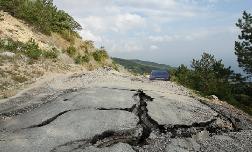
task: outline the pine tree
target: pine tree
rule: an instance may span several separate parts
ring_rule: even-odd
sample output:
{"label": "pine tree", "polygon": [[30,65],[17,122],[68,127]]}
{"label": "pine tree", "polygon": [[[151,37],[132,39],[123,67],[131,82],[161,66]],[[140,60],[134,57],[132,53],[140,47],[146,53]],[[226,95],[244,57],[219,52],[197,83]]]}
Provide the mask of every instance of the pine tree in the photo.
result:
{"label": "pine tree", "polygon": [[235,42],[235,54],[237,55],[238,59],[239,66],[243,68],[243,70],[250,76],[248,77],[252,77],[252,16],[251,14],[244,11],[241,19],[238,19],[238,23],[236,23],[236,26],[240,28],[241,32],[241,33],[238,37],[239,40]]}

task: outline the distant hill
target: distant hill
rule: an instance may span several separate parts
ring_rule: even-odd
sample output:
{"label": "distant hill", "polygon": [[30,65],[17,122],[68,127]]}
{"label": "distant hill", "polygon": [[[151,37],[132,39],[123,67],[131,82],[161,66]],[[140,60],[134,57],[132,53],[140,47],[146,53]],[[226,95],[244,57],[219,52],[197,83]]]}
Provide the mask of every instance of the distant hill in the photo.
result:
{"label": "distant hill", "polygon": [[149,73],[153,70],[170,70],[175,69],[175,68],[168,65],[155,63],[155,62],[144,61],[135,59],[126,59],[116,58],[112,58],[112,59],[114,62],[123,66],[130,71],[136,73],[140,74]]}

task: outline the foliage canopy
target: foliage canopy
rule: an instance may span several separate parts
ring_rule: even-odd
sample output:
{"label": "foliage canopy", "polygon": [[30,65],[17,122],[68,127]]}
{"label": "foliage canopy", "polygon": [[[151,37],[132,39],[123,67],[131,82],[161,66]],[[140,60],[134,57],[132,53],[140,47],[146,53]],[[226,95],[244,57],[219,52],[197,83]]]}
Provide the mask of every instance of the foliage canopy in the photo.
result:
{"label": "foliage canopy", "polygon": [[53,4],[53,0],[0,0],[0,10],[2,10],[9,13],[13,16],[21,19],[33,25],[39,30],[44,33],[49,35],[52,32],[56,32],[61,34],[67,32],[70,34],[74,34],[77,35],[76,31],[82,29],[81,25],[77,22],[68,14],[62,10],[58,10],[56,6]]}
{"label": "foliage canopy", "polygon": [[240,28],[241,32],[239,36],[238,37],[239,40],[235,42],[235,54],[237,55],[238,59],[239,66],[243,68],[246,73],[250,75],[251,78],[252,74],[252,16],[251,14],[244,11],[241,19],[238,19],[238,21],[236,24],[237,27]]}

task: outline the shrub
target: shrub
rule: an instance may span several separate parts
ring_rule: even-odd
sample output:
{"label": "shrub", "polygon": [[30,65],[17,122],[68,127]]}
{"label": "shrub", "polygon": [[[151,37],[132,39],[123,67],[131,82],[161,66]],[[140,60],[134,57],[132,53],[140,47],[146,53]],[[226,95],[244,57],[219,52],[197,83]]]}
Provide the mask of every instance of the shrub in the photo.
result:
{"label": "shrub", "polygon": [[89,55],[83,55],[85,56],[78,55],[75,59],[75,63],[78,64],[88,63],[90,60],[90,59]]}
{"label": "shrub", "polygon": [[42,54],[42,50],[40,49],[38,45],[35,41],[36,40],[32,39],[30,40],[26,43],[24,49],[25,47],[25,53],[29,58],[37,60]]}
{"label": "shrub", "polygon": [[15,53],[19,51],[20,49],[24,47],[24,44],[22,42],[16,41],[13,40],[9,38],[10,39],[1,39],[0,42],[0,50],[13,52]]}
{"label": "shrub", "polygon": [[74,57],[77,51],[75,47],[71,45],[71,46],[68,47],[66,51],[70,57]]}
{"label": "shrub", "polygon": [[209,95],[214,94],[218,96],[221,99],[231,100],[233,98],[231,94],[232,89],[230,88],[231,86],[229,82],[233,73],[230,69],[230,67],[225,69],[224,65],[221,60],[217,61],[214,57],[215,56],[206,53],[205,52],[200,60],[193,60],[192,65],[192,69],[188,69],[186,66],[182,65],[177,69],[175,73],[176,79],[179,83],[195,90],[200,91],[201,94],[205,95]]}
{"label": "shrub", "polygon": [[30,39],[27,43],[23,43],[18,41],[14,41],[11,39],[1,39],[0,42],[0,52],[1,50],[6,51],[8,51],[16,53],[23,54],[32,59],[38,60],[37,59],[42,56],[49,59],[55,59],[58,57],[59,53],[59,51],[55,48],[50,49],[52,50],[47,51],[41,50],[38,45],[35,41],[34,39]]}
{"label": "shrub", "polygon": [[188,87],[191,87],[192,81],[192,71],[186,67],[186,66],[182,64],[182,65],[178,67],[178,68],[174,73],[175,77],[175,81],[178,81],[179,83],[184,85]]}
{"label": "shrub", "polygon": [[99,62],[103,62],[107,59],[109,58],[109,57],[106,51],[102,49],[98,50],[97,49],[94,53],[93,51],[93,57],[95,61]]}
{"label": "shrub", "polygon": [[86,55],[82,56],[82,61],[85,62],[89,62],[90,60],[90,59],[89,55]]}

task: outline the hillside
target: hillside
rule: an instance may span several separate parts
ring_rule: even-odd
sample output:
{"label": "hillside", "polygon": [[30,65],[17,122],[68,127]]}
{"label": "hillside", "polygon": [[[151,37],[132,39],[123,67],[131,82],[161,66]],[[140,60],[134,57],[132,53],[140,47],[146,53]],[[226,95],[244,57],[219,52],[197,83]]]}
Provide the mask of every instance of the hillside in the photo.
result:
{"label": "hillside", "polygon": [[170,70],[175,69],[175,68],[168,65],[155,63],[155,62],[144,61],[135,59],[126,59],[116,58],[112,58],[112,60],[116,63],[121,65],[130,71],[134,73],[140,74],[149,73],[153,70]]}
{"label": "hillside", "polygon": [[[77,23],[73,19],[73,18],[63,11],[57,9],[54,5],[49,2],[47,3],[40,1],[33,2],[29,1],[20,1],[19,5],[23,3],[28,3],[29,8],[13,5],[10,1],[1,1],[0,12],[0,89],[0,99],[10,97],[16,94],[18,90],[23,89],[30,84],[36,81],[40,78],[49,74],[56,73],[69,73],[86,70],[91,70],[103,66],[113,66],[111,61],[105,49],[103,48],[96,48],[93,42],[88,40],[84,40],[79,36],[75,27]],[[55,14],[62,18],[61,20],[50,25],[49,21],[45,21],[43,26],[37,22],[44,19],[43,15],[39,15],[39,11],[48,10],[53,9]],[[30,11],[38,11],[34,14],[26,13]],[[69,27],[62,24],[74,24]],[[50,20],[49,15],[46,20]],[[17,12],[17,7],[20,7]],[[42,9],[37,9],[42,6]]]}
{"label": "hillside", "polygon": [[[158,9],[169,8],[162,3],[145,3],[137,2],[138,6],[128,1],[123,2],[95,1],[58,1],[54,4],[52,0],[0,0],[0,152],[157,152],[250,152],[252,148],[252,83],[247,82],[241,74],[234,72],[223,64],[222,59],[216,59],[214,55],[204,52],[200,58],[192,59],[191,66],[187,67],[183,64],[178,67],[146,61],[111,58],[104,47],[97,48],[93,41],[81,37],[79,33],[85,34],[80,24],[64,10],[60,10],[56,7],[68,9],[72,13],[80,11],[75,7],[80,7],[84,16],[75,15],[90,31],[95,36],[100,36],[104,44],[111,47],[111,50],[119,50],[140,48],[137,54],[142,55],[147,52],[148,45],[142,47],[134,46],[134,43],[141,44],[136,39],[132,39],[132,32],[123,30],[122,25],[128,29],[132,29],[137,39],[144,36],[144,44],[160,44],[156,40],[161,40],[167,44],[166,31],[160,29],[160,34],[166,37],[153,38],[159,33],[147,38],[155,39],[155,43],[148,43],[145,34],[141,34],[141,31],[151,34],[152,28],[143,28],[146,24],[158,22],[150,22],[139,13],[151,4],[164,16],[164,14]],[[168,70],[171,77],[170,81],[150,80],[148,74],[153,70]],[[113,40],[113,33],[102,32],[86,23],[101,27],[108,27],[99,19],[95,17],[101,13],[110,30],[120,34]],[[245,37],[246,41],[242,42],[238,49],[248,43],[247,39],[250,35],[245,34],[252,23],[241,32],[243,33],[238,37]],[[118,2],[121,9],[123,4],[133,12],[128,13],[114,7]],[[149,49],[155,50],[155,54],[164,47],[152,45]],[[140,33],[135,34],[135,22],[139,22]],[[127,37],[132,43],[127,43],[122,33],[131,33]],[[157,11],[148,11],[148,13],[157,16]],[[252,16],[245,14],[243,19],[247,17],[252,22]],[[111,24],[116,24],[118,28],[111,28]],[[108,45],[109,43],[117,44],[119,47]],[[239,21],[243,28],[246,22]],[[105,18],[107,10],[109,14],[109,19]],[[97,3],[99,7],[87,3]],[[93,29],[99,31],[99,33],[93,33]],[[203,43],[195,40],[190,42]],[[65,4],[61,7],[58,3]],[[105,4],[111,3],[110,7]],[[175,13],[177,19],[179,14]],[[107,33],[111,37],[106,37]],[[149,57],[153,56],[149,53]]]}

